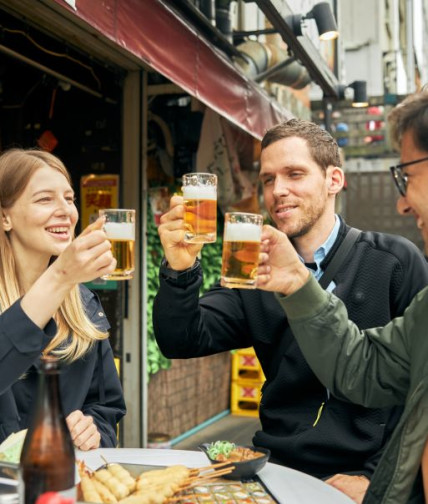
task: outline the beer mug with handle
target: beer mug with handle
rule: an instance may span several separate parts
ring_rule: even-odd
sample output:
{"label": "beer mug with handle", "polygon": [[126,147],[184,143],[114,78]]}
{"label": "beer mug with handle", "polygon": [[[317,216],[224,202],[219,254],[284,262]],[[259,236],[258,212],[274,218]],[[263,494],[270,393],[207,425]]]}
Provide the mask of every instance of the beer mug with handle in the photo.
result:
{"label": "beer mug with handle", "polygon": [[238,212],[225,213],[222,261],[221,285],[230,288],[244,288],[249,289],[256,288],[257,272],[261,242],[261,235],[263,223],[263,216],[258,214]]}
{"label": "beer mug with handle", "polygon": [[216,241],[217,213],[217,175],[206,173],[189,173],[182,176],[182,188],[185,210],[184,222],[186,230],[184,240],[189,243],[211,243]]}
{"label": "beer mug with handle", "polygon": [[107,280],[124,280],[132,278],[135,267],[135,210],[127,209],[103,209],[99,211],[99,215],[105,217],[104,230],[112,245],[112,252],[117,262],[115,270],[111,274],[101,277]]}

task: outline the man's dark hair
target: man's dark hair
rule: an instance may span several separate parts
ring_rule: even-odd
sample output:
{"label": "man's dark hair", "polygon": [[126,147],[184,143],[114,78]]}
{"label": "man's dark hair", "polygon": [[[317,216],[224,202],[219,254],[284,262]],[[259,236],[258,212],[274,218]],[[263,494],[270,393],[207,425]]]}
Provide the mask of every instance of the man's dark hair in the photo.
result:
{"label": "man's dark hair", "polygon": [[273,127],[267,131],[262,140],[261,145],[262,150],[266,148],[273,143],[282,139],[292,137],[298,137],[307,141],[310,153],[314,161],[325,171],[329,165],[341,167],[342,163],[339,152],[339,149],[336,140],[325,130],[313,122],[299,119],[293,119],[283,122]]}
{"label": "man's dark hair", "polygon": [[392,110],[388,116],[388,121],[392,139],[396,147],[400,150],[403,133],[410,130],[413,132],[413,139],[416,146],[420,149],[428,152],[428,90],[425,85],[423,90],[408,96],[398,105]]}

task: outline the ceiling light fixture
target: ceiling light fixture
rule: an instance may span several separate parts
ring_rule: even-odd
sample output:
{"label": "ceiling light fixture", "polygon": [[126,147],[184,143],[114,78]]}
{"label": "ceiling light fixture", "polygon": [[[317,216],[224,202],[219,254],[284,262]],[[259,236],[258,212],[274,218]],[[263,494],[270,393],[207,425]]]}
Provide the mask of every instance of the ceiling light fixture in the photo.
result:
{"label": "ceiling light fixture", "polygon": [[308,19],[314,19],[318,30],[320,40],[331,40],[337,38],[339,34],[335,18],[330,6],[329,2],[320,2],[314,6],[306,15],[298,14],[294,14],[290,16],[287,16],[286,21],[291,27],[295,36],[303,36],[302,28],[305,24],[304,22]]}
{"label": "ceiling light fixture", "polygon": [[[339,100],[351,100],[352,107],[357,108],[363,108],[369,106],[369,102],[367,94],[367,85],[366,81],[361,80],[357,80],[348,85],[338,85],[337,89]],[[353,93],[349,90],[353,89]]]}
{"label": "ceiling light fixture", "polygon": [[352,102],[352,107],[359,108],[368,107],[369,103],[367,92],[367,85],[366,81],[361,80],[357,80],[352,83],[348,86],[354,90],[354,96]]}

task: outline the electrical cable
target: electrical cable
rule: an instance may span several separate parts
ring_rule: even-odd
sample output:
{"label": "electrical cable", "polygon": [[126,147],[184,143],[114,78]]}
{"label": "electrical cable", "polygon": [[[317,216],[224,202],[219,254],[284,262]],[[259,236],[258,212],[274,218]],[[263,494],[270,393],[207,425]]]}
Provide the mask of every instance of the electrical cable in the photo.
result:
{"label": "electrical cable", "polygon": [[101,89],[101,82],[95,73],[92,67],[69,55],[65,53],[58,53],[45,48],[37,42],[29,35],[22,30],[10,29],[0,25],[0,29],[6,32],[23,35],[25,37],[36,47],[40,50],[52,56],[69,59],[71,61],[81,66],[89,71],[97,83],[99,89]]}

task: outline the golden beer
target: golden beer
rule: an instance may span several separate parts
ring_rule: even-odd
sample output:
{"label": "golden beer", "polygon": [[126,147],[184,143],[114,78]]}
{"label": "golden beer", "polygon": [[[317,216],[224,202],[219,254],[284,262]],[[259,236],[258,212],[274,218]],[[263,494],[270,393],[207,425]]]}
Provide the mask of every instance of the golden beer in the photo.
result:
{"label": "golden beer", "polygon": [[117,262],[116,268],[111,274],[101,277],[107,280],[124,280],[132,278],[135,267],[135,210],[106,209],[105,210],[100,210],[100,215],[104,215],[106,220],[104,226],[104,230],[112,246],[111,250],[113,255]]}
{"label": "golden beer", "polygon": [[[261,228],[263,219],[261,215],[253,214],[234,213],[230,214],[226,214],[222,260],[221,285],[230,288],[244,288],[251,289],[256,287],[257,272],[261,242]],[[243,216],[251,216],[246,218],[244,222],[241,222]],[[232,220],[238,215],[238,223]]]}
{"label": "golden beer", "polygon": [[116,268],[113,273],[109,275],[109,279],[114,280],[118,280],[131,279],[135,268],[135,240],[115,240],[111,239],[112,253],[117,262]]}
{"label": "golden beer", "polygon": [[204,185],[183,185],[183,194],[185,210],[184,222],[186,230],[184,241],[191,243],[210,243],[216,241],[217,215],[217,195],[216,186]]}

